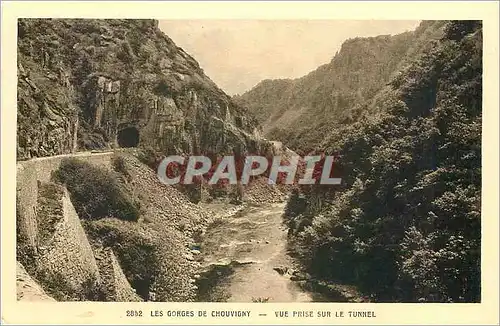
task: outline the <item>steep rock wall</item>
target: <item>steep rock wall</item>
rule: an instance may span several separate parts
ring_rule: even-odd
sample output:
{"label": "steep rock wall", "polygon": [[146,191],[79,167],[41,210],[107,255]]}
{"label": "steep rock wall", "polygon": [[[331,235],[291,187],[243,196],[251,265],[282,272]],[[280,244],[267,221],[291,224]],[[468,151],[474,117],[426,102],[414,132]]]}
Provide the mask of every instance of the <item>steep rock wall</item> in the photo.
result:
{"label": "steep rock wall", "polygon": [[[241,107],[236,104],[206,76],[196,61],[158,29],[158,22],[153,20],[33,19],[21,19],[19,23],[18,62],[19,79],[18,84],[18,159],[67,153],[75,150],[75,143],[79,149],[89,149],[111,147],[150,146],[164,152],[233,151],[233,147],[256,147],[261,140],[256,121]],[[221,128],[212,118],[224,121],[238,137],[227,136],[227,128]]]}

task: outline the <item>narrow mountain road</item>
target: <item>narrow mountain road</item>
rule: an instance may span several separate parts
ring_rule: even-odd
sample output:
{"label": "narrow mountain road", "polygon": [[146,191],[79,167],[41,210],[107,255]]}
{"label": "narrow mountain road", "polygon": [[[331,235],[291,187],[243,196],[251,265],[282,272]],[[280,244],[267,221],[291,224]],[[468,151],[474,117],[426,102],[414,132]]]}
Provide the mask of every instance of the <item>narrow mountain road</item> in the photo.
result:
{"label": "narrow mountain road", "polygon": [[205,234],[202,246],[203,259],[202,263],[206,268],[217,266],[231,266],[231,272],[215,286],[224,293],[225,297],[224,301],[233,302],[251,302],[255,300],[267,300],[271,302],[313,302],[311,294],[303,290],[294,282],[290,280],[290,274],[279,274],[274,268],[285,267],[289,268],[293,267],[293,262],[286,250],[287,234],[286,229],[282,224],[282,215],[285,203],[278,204],[269,204],[259,207],[249,207],[234,216],[220,221],[210,227]]}

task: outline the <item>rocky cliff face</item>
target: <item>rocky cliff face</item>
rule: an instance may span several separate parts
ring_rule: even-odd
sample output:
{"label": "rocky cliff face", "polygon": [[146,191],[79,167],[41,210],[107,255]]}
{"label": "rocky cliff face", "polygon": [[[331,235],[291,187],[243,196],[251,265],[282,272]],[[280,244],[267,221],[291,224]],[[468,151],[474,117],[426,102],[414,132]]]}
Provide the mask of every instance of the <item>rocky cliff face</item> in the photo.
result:
{"label": "rocky cliff face", "polygon": [[149,146],[164,152],[232,151],[234,147],[252,148],[258,146],[259,133],[255,119],[251,118],[206,76],[196,61],[159,30],[157,21],[151,20],[26,19],[20,19],[18,27],[18,135],[17,149],[18,159],[67,153],[79,150],[112,147],[133,147],[139,145]]}
{"label": "rocky cliff face", "polygon": [[292,80],[264,80],[251,90],[235,98],[237,102],[249,108],[262,124],[267,138],[280,140],[292,148],[314,147],[337,125],[353,123],[365,109],[364,104],[371,100],[413,57],[429,45],[431,41],[441,36],[443,21],[424,21],[416,31],[392,36],[386,35],[367,38],[358,38],[347,40],[329,63],[319,67],[304,77]]}

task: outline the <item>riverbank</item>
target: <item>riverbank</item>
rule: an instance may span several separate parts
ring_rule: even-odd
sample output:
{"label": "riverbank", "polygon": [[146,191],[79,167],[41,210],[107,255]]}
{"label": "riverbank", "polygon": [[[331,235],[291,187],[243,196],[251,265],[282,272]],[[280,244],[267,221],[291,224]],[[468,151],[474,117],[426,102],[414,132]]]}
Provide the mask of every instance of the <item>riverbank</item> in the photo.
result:
{"label": "riverbank", "polygon": [[304,290],[297,284],[291,280],[289,276],[280,274],[276,269],[282,266],[294,267],[294,263],[291,257],[287,255],[286,246],[287,232],[281,218],[285,203],[247,206],[236,214],[213,223],[206,230],[200,248],[200,261],[202,268],[202,272],[197,282],[199,290],[198,301],[205,301],[250,302],[308,302],[313,301],[311,294]]}

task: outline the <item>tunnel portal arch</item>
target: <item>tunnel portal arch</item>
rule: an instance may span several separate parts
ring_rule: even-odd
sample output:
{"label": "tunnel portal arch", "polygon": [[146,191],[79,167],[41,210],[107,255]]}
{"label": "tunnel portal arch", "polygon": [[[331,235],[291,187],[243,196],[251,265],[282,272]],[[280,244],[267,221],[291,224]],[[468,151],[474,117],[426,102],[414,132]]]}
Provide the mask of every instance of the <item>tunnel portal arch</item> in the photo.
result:
{"label": "tunnel portal arch", "polygon": [[119,146],[123,148],[136,147],[138,146],[140,138],[140,134],[138,129],[135,127],[128,127],[121,129],[117,134],[117,142]]}

